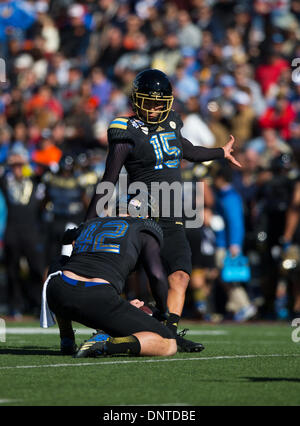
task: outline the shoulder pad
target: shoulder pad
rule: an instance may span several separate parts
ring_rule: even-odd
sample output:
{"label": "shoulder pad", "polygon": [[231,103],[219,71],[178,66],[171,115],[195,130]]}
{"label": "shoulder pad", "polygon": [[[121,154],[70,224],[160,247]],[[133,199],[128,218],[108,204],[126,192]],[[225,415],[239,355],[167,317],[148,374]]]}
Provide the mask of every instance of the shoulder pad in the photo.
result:
{"label": "shoulder pad", "polygon": [[[129,132],[128,131],[128,119],[118,119],[120,118],[113,120],[110,125],[107,132],[108,139],[108,143],[112,143],[126,141],[131,141],[134,143]],[[124,121],[120,121],[122,120],[126,120],[126,122]]]}
{"label": "shoulder pad", "polygon": [[119,117],[117,118],[116,118],[110,123],[109,128],[110,129],[120,129],[125,130],[127,129],[128,119],[129,118],[125,118]]}
{"label": "shoulder pad", "polygon": [[163,243],[163,233],[162,229],[159,225],[159,224],[154,221],[155,220],[148,219],[143,220],[143,222],[144,225],[142,231],[146,232],[152,235],[158,240],[160,247],[162,247]]}

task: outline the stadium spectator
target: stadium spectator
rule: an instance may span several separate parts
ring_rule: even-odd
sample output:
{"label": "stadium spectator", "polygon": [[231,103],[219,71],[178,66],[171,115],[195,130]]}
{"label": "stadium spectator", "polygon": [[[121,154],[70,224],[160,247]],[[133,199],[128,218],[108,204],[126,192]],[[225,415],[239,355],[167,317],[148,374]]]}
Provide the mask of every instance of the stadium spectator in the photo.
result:
{"label": "stadium spectator", "polygon": [[247,144],[247,148],[252,149],[260,154],[260,165],[266,169],[270,166],[271,160],[281,153],[291,153],[291,147],[284,141],[279,137],[277,132],[272,128],[265,128],[261,133],[260,137],[250,140]]}
{"label": "stadium spectator", "polygon": [[2,128],[0,131],[0,164],[6,163],[7,158],[10,146],[11,140],[11,133],[10,129],[6,127],[7,128]]}
{"label": "stadium spectator", "polygon": [[[41,200],[43,196],[43,192],[37,179],[33,176],[28,175],[29,166],[28,168],[29,157],[28,152],[20,145],[15,145],[10,151],[8,157],[8,162],[9,170],[1,178],[1,190],[5,198],[7,210],[7,222],[5,232],[5,262],[7,270],[8,285],[7,290],[8,313],[11,317],[16,319],[21,318],[24,313],[28,312],[37,314],[40,307],[41,293],[42,288],[41,283],[43,279],[44,263],[40,223],[41,207]],[[29,271],[28,281],[25,286],[20,277],[20,259],[24,255],[28,263]]]}
{"label": "stadium spectator", "polygon": [[291,300],[286,302],[286,308],[289,308],[291,318],[298,318],[300,314],[300,285],[298,276],[299,272],[300,253],[299,249],[300,239],[299,218],[300,220],[300,187],[299,176],[297,176],[292,195],[291,200],[286,213],[286,217],[285,226],[282,238],[283,258],[282,266],[287,272],[287,273],[291,287],[291,291],[287,292],[291,294]]}
{"label": "stadium spectator", "polygon": [[209,128],[206,124],[201,118],[200,113],[200,106],[197,97],[191,97],[187,99],[185,107],[182,112],[181,117],[183,121],[184,127],[183,125],[182,135],[193,143],[193,145],[197,145],[209,147],[213,147],[215,144],[215,138],[213,134]]}
{"label": "stadium spectator", "polygon": [[212,7],[204,2],[200,2],[199,6],[195,8],[194,12],[192,14],[197,25],[202,31],[203,39],[204,37],[204,31],[205,31],[212,35],[214,41],[221,42],[225,35],[224,32],[224,28],[219,19],[215,16],[213,16],[213,11]]}
{"label": "stadium spectator", "polygon": [[27,120],[35,120],[41,129],[52,126],[58,121],[63,118],[63,110],[62,106],[58,100],[53,96],[52,89],[48,86],[45,85],[40,87],[37,94],[35,95],[26,102],[24,106]]}
{"label": "stadium spectator", "polygon": [[3,262],[4,248],[4,239],[7,221],[7,209],[5,199],[1,189],[0,192],[0,240],[0,259],[1,263]]}
{"label": "stadium spectator", "polygon": [[234,115],[230,121],[230,130],[232,134],[234,134],[239,144],[240,149],[243,147],[244,143],[248,141],[252,136],[253,134],[253,128],[255,121],[255,113],[251,105],[252,100],[249,94],[245,91],[237,91],[234,95],[233,100],[235,105],[236,111]]}
{"label": "stadium spectator", "polygon": [[149,42],[146,37],[144,33],[140,32],[135,35],[134,40],[134,45],[123,54],[118,60],[115,65],[114,71],[116,76],[121,79],[121,75],[127,70],[130,70],[134,72],[134,74],[150,66],[151,58],[149,54]]}
{"label": "stadium spectator", "polygon": [[60,29],[60,33],[59,35],[61,43],[61,49],[64,54],[68,57],[77,58],[79,63],[80,60],[84,61],[84,56],[86,53],[88,48],[91,30],[92,28],[92,23],[87,14],[84,5],[78,3],[74,3],[69,6],[67,16],[68,14],[67,24]]}
{"label": "stadium spectator", "polygon": [[230,28],[226,30],[226,37],[225,44],[222,51],[222,55],[225,61],[230,62],[240,63],[246,61],[246,54],[244,45],[243,45],[241,36],[236,28]]}
{"label": "stadium spectator", "polygon": [[247,89],[250,90],[251,103],[250,103],[252,107],[255,112],[255,116],[257,117],[261,116],[264,112],[266,107],[266,102],[264,98],[260,87],[257,81],[256,82],[251,74],[251,67],[247,64],[241,64],[236,66],[233,74],[236,82],[237,87],[239,90],[243,90]]}
{"label": "stadium spectator", "polygon": [[257,214],[256,221],[263,230],[263,241],[264,249],[261,254],[261,260],[263,267],[261,271],[261,288],[264,298],[263,313],[267,318],[272,319],[276,318],[275,311],[275,306],[276,292],[282,275],[280,265],[280,251],[276,247],[280,248],[281,238],[284,232],[286,220],[286,213],[292,199],[293,189],[295,176],[291,172],[293,167],[292,156],[288,153],[282,153],[274,156],[266,170],[262,170],[258,179],[259,184],[257,196]]}
{"label": "stadium spectator", "polygon": [[8,43],[11,38],[19,38],[20,40],[24,40],[26,32],[26,30],[32,26],[36,19],[35,11],[30,8],[28,1],[3,0],[0,4],[0,47],[1,59],[7,56]]}
{"label": "stadium spectator", "polygon": [[128,17],[126,25],[126,29],[123,40],[124,46],[126,50],[135,50],[137,49],[136,38],[141,32],[141,28],[143,24],[143,22],[141,18],[133,14],[132,14],[128,16]]}
{"label": "stadium spectator", "polygon": [[282,59],[280,55],[275,51],[271,51],[267,57],[265,62],[264,62],[257,67],[255,75],[256,79],[261,86],[263,94],[268,98],[272,97],[272,93],[283,71],[289,68],[288,62],[284,59]]}
{"label": "stadium spectator", "polygon": [[195,76],[186,74],[184,65],[181,61],[176,68],[175,78],[173,79],[174,83],[174,91],[177,99],[182,102],[185,103],[190,97],[199,95],[199,85],[197,80]]}
{"label": "stadium spectator", "polygon": [[93,69],[91,79],[92,83],[91,90],[91,95],[96,97],[98,101],[98,103],[102,105],[104,107],[109,102],[111,90],[112,90],[112,86],[110,81],[104,74],[102,69],[97,67]]}
{"label": "stadium spectator", "polygon": [[163,46],[154,52],[152,59],[151,66],[152,68],[159,69],[165,72],[166,74],[171,76],[175,74],[176,69],[181,59],[181,54],[179,46],[179,42],[177,34],[172,32],[168,32],[164,35],[163,42]]}
{"label": "stadium spectator", "polygon": [[44,50],[46,54],[52,54],[58,51],[58,50],[60,46],[60,39],[59,32],[53,20],[50,16],[44,13],[38,17],[42,27],[41,32],[41,36],[44,40]]}
{"label": "stadium spectator", "polygon": [[86,186],[80,175],[76,176],[74,172],[75,168],[75,159],[70,155],[64,155],[60,159],[55,172],[50,171],[44,174],[42,180],[45,186],[45,195],[44,202],[45,206],[46,234],[46,248],[45,248],[47,263],[49,266],[49,262],[60,254],[61,244],[61,236],[70,224],[77,227],[83,221],[85,211],[89,201],[86,194]]}
{"label": "stadium spectator", "polygon": [[75,107],[79,100],[79,93],[84,82],[83,75],[81,69],[77,67],[70,66],[67,71],[67,82],[59,87],[57,77],[57,76],[54,72],[55,78],[55,87],[57,95],[57,98],[61,104],[64,111],[65,116],[71,113],[72,109]]}
{"label": "stadium spectator", "polygon": [[194,24],[189,14],[186,10],[180,10],[178,13],[178,35],[179,43],[181,47],[188,47],[197,49],[201,46],[202,34],[201,30],[198,26]]}
{"label": "stadium spectator", "polygon": [[226,73],[227,74],[221,74],[218,79],[218,83],[214,89],[214,98],[217,102],[220,107],[223,121],[228,126],[235,113],[234,96],[237,90],[235,80],[231,75]]}
{"label": "stadium spectator", "polygon": [[190,285],[192,299],[197,318],[198,317],[209,321],[211,320],[215,321],[217,318],[215,314],[215,304],[213,298],[213,283],[217,277],[218,273],[215,262],[216,248],[216,236],[214,231],[211,226],[212,218],[212,210],[206,206],[203,213],[204,219],[203,225],[198,229],[187,230],[187,236],[191,245],[192,257],[192,269]]}
{"label": "stadium spectator", "polygon": [[[243,206],[241,198],[232,185],[232,170],[225,166],[216,171],[214,182],[216,188],[215,203],[215,211],[224,220],[224,225],[222,230],[216,232],[217,265],[221,270],[224,266],[224,261],[226,256],[234,258],[242,254],[245,235],[245,226],[244,221]],[[239,282],[226,283],[225,287],[228,298],[226,305],[226,309],[227,313],[232,313],[234,321],[244,321],[254,316],[257,310],[250,300],[246,290]]]}
{"label": "stadium spectator", "polygon": [[228,129],[223,120],[222,119],[222,111],[220,106],[217,102],[213,101],[207,104],[207,122],[208,126],[213,134],[215,138],[215,147],[219,147],[222,146],[222,142],[228,133]]}
{"label": "stadium spectator", "polygon": [[264,113],[260,118],[259,123],[262,128],[271,128],[279,132],[280,136],[286,141],[290,138],[290,125],[296,117],[296,114],[291,104],[285,95],[277,95],[274,106],[268,107]]}
{"label": "stadium spectator", "polygon": [[62,151],[55,145],[52,139],[52,134],[50,129],[46,128],[41,132],[41,138],[36,148],[32,154],[32,159],[37,165],[42,166],[46,170],[47,166],[48,167],[54,166],[53,167],[57,166],[60,159],[62,155]]}
{"label": "stadium spectator", "polygon": [[123,44],[123,38],[121,28],[113,26],[108,30],[107,35],[107,41],[103,49],[100,53],[96,61],[96,65],[101,67],[109,79],[113,81],[115,79],[114,70],[115,65],[118,60],[125,52],[125,48]]}

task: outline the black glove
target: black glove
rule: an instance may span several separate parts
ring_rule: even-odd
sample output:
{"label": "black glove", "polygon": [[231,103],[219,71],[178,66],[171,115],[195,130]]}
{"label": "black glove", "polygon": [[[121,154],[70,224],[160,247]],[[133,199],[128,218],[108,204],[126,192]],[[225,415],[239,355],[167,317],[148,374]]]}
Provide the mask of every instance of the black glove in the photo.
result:
{"label": "black glove", "polygon": [[64,245],[68,245],[73,243],[73,241],[75,241],[79,234],[80,233],[79,228],[76,227],[76,228],[67,229],[64,233],[62,239],[62,244]]}

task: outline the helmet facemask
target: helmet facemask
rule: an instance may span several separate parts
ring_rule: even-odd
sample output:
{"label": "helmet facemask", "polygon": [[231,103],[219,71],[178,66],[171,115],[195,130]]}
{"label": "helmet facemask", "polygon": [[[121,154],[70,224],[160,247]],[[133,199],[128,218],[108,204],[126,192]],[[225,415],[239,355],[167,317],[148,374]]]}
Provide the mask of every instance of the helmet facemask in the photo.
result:
{"label": "helmet facemask", "polygon": [[172,107],[173,101],[173,96],[162,96],[158,93],[146,94],[142,93],[135,91],[137,92],[133,92],[132,98],[133,104],[134,109],[139,119],[149,124],[157,124],[163,122],[167,118]]}

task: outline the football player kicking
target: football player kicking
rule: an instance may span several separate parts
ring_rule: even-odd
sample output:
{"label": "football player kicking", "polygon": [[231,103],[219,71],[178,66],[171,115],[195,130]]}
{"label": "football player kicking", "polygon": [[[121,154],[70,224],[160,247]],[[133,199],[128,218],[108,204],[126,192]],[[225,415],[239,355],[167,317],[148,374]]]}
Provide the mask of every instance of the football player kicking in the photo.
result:
{"label": "football player kicking", "polygon": [[[133,82],[132,95],[132,107],[135,115],[128,117],[117,117],[110,124],[108,131],[109,150],[102,182],[112,182],[115,186],[121,169],[124,165],[128,173],[130,183],[135,182],[141,182],[146,184],[149,192],[151,192],[151,182],[161,183],[166,182],[170,185],[175,182],[181,182],[180,160],[185,159],[192,162],[200,162],[227,158],[233,165],[242,166],[232,155],[234,139],[231,135],[230,141],[221,148],[208,148],[195,146],[181,135],[182,122],[178,114],[171,109],[173,101],[172,87],[168,78],[163,72],[153,69],[149,69],[139,73]],[[202,345],[183,338],[177,332],[178,323],[183,309],[186,291],[189,281],[191,270],[191,251],[186,237],[182,219],[171,214],[168,218],[160,216],[159,223],[164,233],[164,244],[161,251],[162,260],[168,276],[169,289],[167,302],[170,314],[167,325],[173,333],[176,338],[179,349],[185,352],[197,352],[203,349]],[[95,193],[88,209],[86,218],[90,219],[100,214],[98,202],[104,195]]]}
{"label": "football player kicking", "polygon": [[[73,243],[73,252],[58,272],[48,280],[45,290],[47,305],[56,316],[60,330],[61,338],[70,340],[65,349],[71,354],[74,349],[75,341],[71,321],[75,321],[96,330],[105,330],[97,333],[84,343],[75,354],[75,358],[120,354],[152,356],[170,356],[177,352],[176,338],[164,324],[135,306],[120,296],[124,288],[126,278],[135,269],[137,262],[141,261],[148,275],[153,296],[160,314],[165,318],[168,314],[167,305],[168,283],[160,257],[160,249],[163,239],[162,231],[158,224],[152,220],[128,216],[126,207],[126,214],[117,217],[95,218],[65,233],[62,243],[67,244]],[[132,199],[128,204],[135,209],[135,204]]]}

